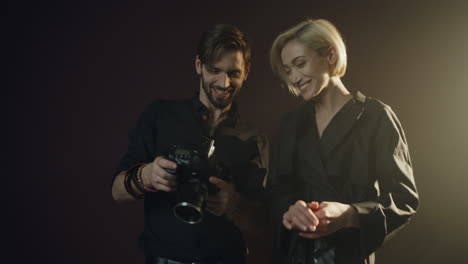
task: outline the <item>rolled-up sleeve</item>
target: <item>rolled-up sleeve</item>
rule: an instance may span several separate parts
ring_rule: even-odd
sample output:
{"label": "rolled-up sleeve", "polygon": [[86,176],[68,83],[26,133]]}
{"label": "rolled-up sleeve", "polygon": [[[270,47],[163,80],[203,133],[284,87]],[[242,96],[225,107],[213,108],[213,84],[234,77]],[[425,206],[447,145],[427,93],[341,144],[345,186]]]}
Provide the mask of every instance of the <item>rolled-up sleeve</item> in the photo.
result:
{"label": "rolled-up sleeve", "polygon": [[414,179],[411,161],[408,149],[407,141],[400,123],[395,114],[390,107],[385,106],[382,114],[378,122],[374,140],[376,182],[374,186],[378,195],[377,199],[370,201],[366,201],[352,204],[359,214],[360,222],[360,230],[361,252],[362,256],[367,256],[379,248],[386,239],[400,228],[406,224],[415,213],[419,203],[419,199]]}

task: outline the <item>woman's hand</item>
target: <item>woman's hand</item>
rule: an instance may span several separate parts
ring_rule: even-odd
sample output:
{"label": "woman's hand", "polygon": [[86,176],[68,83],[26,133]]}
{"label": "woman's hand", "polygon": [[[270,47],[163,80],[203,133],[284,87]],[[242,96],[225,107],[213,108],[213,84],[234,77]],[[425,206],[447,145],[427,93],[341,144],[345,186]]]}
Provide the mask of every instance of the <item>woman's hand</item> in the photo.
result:
{"label": "woman's hand", "polygon": [[311,203],[311,207],[314,207],[313,210],[314,215],[318,218],[319,222],[314,231],[310,232],[301,232],[299,235],[303,237],[313,239],[321,237],[326,236],[335,232],[340,229],[348,227],[359,227],[359,217],[357,212],[351,205],[334,202],[323,202],[316,206],[317,203]]}
{"label": "woman's hand", "polygon": [[[318,224],[319,224],[319,220],[310,207],[302,200],[298,200],[295,204],[291,205],[288,210],[283,216],[283,225],[289,230],[293,229],[298,230],[305,232],[311,232],[315,231]],[[318,207],[318,203],[316,206]]]}

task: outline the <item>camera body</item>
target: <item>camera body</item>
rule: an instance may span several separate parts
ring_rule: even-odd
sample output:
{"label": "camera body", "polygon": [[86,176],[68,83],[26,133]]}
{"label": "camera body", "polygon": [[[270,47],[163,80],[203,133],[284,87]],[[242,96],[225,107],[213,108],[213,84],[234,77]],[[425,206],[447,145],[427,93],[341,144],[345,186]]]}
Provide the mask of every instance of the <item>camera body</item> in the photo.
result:
{"label": "camera body", "polygon": [[190,224],[200,223],[202,221],[205,209],[207,194],[217,193],[219,189],[209,181],[209,177],[214,176],[229,181],[230,175],[228,168],[224,163],[218,161],[213,157],[214,141],[210,141],[209,144],[199,150],[187,148],[179,145],[173,146],[167,153],[166,158],[176,163],[178,167],[174,170],[166,169],[169,173],[176,175],[178,184],[177,193],[177,201],[173,209],[175,216],[184,222]]}

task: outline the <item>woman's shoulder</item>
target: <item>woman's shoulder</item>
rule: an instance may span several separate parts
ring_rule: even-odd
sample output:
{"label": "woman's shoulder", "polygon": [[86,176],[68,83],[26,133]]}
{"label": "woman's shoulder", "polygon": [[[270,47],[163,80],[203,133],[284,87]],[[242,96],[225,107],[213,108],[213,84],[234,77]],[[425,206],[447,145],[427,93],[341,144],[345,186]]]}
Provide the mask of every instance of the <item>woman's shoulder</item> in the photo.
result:
{"label": "woman's shoulder", "polygon": [[362,103],[368,115],[378,118],[383,116],[394,115],[394,113],[391,107],[387,104],[376,98],[370,96],[366,96],[359,92],[357,92],[355,96],[356,100]]}
{"label": "woman's shoulder", "polygon": [[399,119],[391,107],[387,104],[378,99],[371,97],[365,97],[365,101],[364,106],[368,122],[374,124],[381,129],[385,131],[401,131],[398,133],[402,134],[403,129],[399,120]]}

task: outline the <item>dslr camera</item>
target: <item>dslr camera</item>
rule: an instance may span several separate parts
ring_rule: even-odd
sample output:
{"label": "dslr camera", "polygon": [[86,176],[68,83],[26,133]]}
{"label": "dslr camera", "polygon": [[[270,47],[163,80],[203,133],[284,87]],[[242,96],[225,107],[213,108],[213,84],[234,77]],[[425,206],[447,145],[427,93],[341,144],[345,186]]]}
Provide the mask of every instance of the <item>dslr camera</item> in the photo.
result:
{"label": "dslr camera", "polygon": [[196,224],[201,222],[203,218],[206,204],[206,199],[209,194],[217,193],[220,189],[209,181],[209,177],[214,176],[230,182],[230,173],[228,167],[222,162],[216,160],[213,155],[214,149],[214,140],[205,140],[198,149],[187,148],[179,145],[174,146],[167,152],[166,159],[176,162],[177,166],[176,170],[166,169],[168,172],[177,176],[178,187],[176,193],[177,197],[177,201],[173,209],[174,215],[179,219],[188,224]]}

